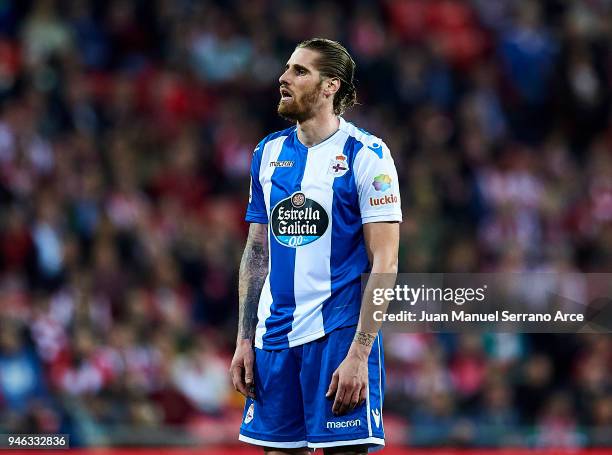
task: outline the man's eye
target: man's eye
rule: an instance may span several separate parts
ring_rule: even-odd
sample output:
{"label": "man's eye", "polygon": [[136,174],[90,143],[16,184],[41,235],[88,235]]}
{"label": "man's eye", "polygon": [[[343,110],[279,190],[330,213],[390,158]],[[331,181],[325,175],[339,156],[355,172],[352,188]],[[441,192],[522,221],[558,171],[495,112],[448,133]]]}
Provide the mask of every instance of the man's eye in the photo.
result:
{"label": "man's eye", "polygon": [[301,75],[305,74],[305,71],[302,69],[296,69],[296,73],[299,75]]}

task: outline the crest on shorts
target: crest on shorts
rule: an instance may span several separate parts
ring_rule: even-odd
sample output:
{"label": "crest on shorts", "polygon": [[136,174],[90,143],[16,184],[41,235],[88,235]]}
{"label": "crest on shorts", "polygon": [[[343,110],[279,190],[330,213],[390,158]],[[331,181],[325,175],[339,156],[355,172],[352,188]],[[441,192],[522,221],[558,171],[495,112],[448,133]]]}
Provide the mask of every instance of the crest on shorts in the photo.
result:
{"label": "crest on shorts", "polygon": [[244,419],[244,423],[247,424],[253,420],[254,416],[254,403],[251,403],[247,411],[246,415]]}

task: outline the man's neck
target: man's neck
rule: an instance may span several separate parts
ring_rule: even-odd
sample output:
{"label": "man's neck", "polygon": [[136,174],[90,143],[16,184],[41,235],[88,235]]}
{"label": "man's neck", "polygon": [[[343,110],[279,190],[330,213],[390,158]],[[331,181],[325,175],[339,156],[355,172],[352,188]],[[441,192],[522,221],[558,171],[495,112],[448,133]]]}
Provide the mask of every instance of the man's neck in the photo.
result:
{"label": "man's neck", "polygon": [[320,116],[316,116],[306,121],[298,123],[297,135],[301,143],[307,147],[312,147],[322,142],[334,134],[338,130],[340,123],[339,117],[333,114],[328,114]]}

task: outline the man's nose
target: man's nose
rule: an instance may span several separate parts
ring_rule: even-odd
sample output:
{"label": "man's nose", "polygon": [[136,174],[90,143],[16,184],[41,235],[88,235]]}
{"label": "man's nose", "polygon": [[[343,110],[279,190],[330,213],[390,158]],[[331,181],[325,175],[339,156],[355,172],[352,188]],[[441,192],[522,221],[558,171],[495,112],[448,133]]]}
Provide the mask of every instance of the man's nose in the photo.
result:
{"label": "man's nose", "polygon": [[289,83],[289,78],[288,76],[289,72],[287,69],[279,78],[278,80],[281,85],[288,85]]}

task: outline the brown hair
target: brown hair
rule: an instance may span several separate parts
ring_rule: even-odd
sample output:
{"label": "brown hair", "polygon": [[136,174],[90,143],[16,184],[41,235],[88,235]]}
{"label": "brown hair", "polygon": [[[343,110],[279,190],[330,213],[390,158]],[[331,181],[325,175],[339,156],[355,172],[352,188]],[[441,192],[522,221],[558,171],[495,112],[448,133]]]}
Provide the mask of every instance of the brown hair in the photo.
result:
{"label": "brown hair", "polygon": [[333,104],[334,114],[340,115],[357,103],[356,90],[354,84],[354,75],[356,64],[344,46],[337,42],[332,40],[321,38],[315,38],[303,41],[295,48],[306,48],[317,52],[321,55],[317,60],[317,68],[322,77],[338,78],[341,82],[340,88],[334,97]]}

